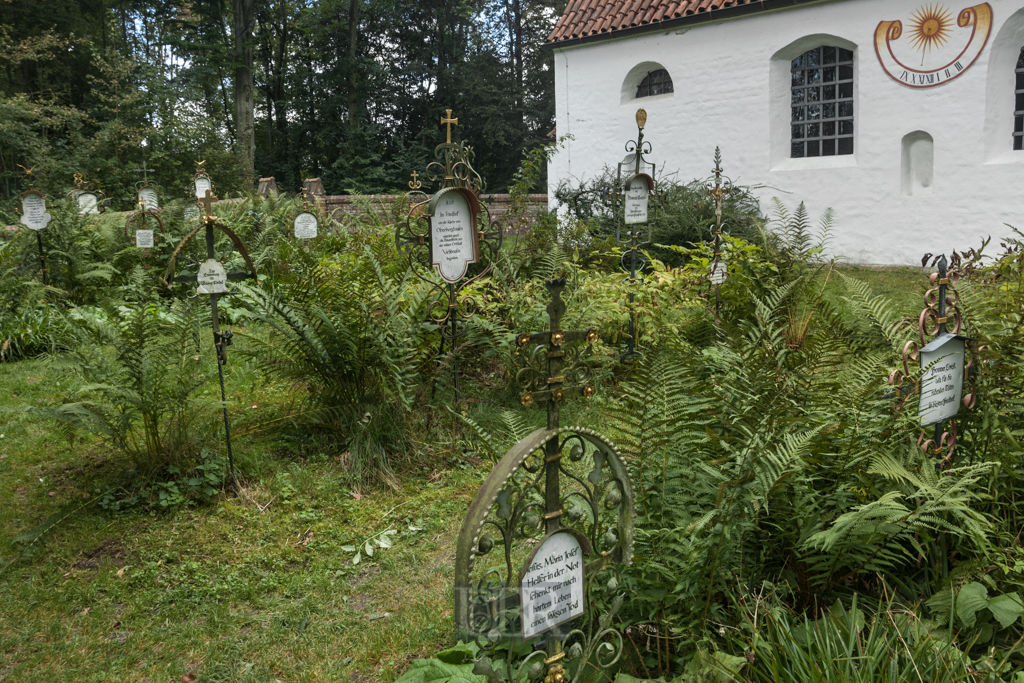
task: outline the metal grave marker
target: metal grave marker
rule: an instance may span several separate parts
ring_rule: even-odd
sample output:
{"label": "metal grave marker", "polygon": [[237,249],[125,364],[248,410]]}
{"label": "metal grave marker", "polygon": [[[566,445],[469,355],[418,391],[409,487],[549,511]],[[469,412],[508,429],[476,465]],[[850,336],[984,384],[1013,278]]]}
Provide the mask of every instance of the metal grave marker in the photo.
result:
{"label": "metal grave marker", "polygon": [[442,279],[451,283],[457,282],[464,277],[469,265],[477,261],[477,248],[475,222],[476,216],[467,199],[456,187],[448,191],[439,192],[432,203],[431,220],[432,264],[436,266]]}
{"label": "metal grave marker", "polygon": [[649,189],[647,177],[638,175],[630,180],[625,195],[624,223],[628,225],[647,223],[648,219],[648,201]]}
{"label": "metal grave marker", "polygon": [[138,197],[147,211],[157,211],[159,207],[158,199],[156,191],[152,186],[146,186],[138,189]]}
{"label": "metal grave marker", "polygon": [[294,236],[299,239],[312,239],[317,237],[318,233],[318,221],[316,215],[307,211],[305,211],[298,214],[295,219],[293,224]]}
{"label": "metal grave marker", "polygon": [[625,596],[619,589],[622,568],[633,561],[634,495],[628,469],[611,441],[587,428],[560,426],[560,406],[569,398],[594,396],[589,359],[598,336],[594,330],[563,330],[560,325],[566,309],[561,297],[567,282],[564,278],[547,282],[549,328],[543,332],[520,334],[516,341],[518,370],[516,380],[524,390],[520,400],[524,406],[546,403],[547,424],[515,444],[495,466],[476,495],[463,522],[457,542],[455,576],[455,623],[459,637],[481,648],[472,672],[494,681],[562,681],[576,683],[613,667],[624,651],[623,634],[611,623]]}
{"label": "metal grave marker", "polygon": [[733,185],[731,179],[723,175],[721,149],[716,147],[714,159],[715,165],[712,180],[705,185],[705,189],[715,203],[715,224],[710,228],[714,236],[712,260],[708,278],[710,285],[715,291],[715,322],[717,326],[720,322],[721,296],[720,287],[728,278],[728,268],[726,263],[723,259],[723,233],[725,229],[722,218],[722,209],[724,198],[733,191]]}
{"label": "metal grave marker", "polygon": [[52,218],[51,214],[47,212],[44,195],[39,191],[34,189],[30,189],[23,194],[21,198],[22,215],[19,221],[31,230],[38,231],[45,229],[48,225]]}
{"label": "metal grave marker", "polygon": [[[637,139],[628,141],[626,145],[627,155],[618,165],[616,187],[609,192],[608,199],[611,203],[613,215],[617,217],[620,201],[623,206],[623,223],[628,229],[624,237],[620,224],[616,222],[616,243],[629,246],[623,251],[619,265],[628,275],[623,281],[629,288],[628,300],[629,318],[626,351],[620,355],[620,362],[629,363],[641,355],[636,349],[637,327],[634,305],[635,297],[634,286],[644,284],[643,272],[649,261],[639,247],[651,242],[652,230],[648,222],[648,211],[651,198],[659,198],[654,180],[655,166],[643,157],[652,150],[650,142],[644,142],[644,130],[648,116],[644,109],[638,109],[635,116],[638,129]],[[646,231],[634,226],[648,225]]]}
{"label": "metal grave marker", "polygon": [[194,191],[197,200],[200,200],[205,196],[207,192],[213,192],[213,187],[212,180],[207,175],[197,175],[194,179]]}
{"label": "metal grave marker", "polygon": [[709,281],[711,285],[717,287],[724,283],[727,279],[728,273],[728,268],[726,263],[719,261],[714,261],[709,268]]}
{"label": "metal grave marker", "polygon": [[584,578],[583,551],[580,541],[570,532],[555,532],[539,545],[527,562],[526,570],[520,581],[520,594],[523,598],[522,605],[522,634],[524,641],[584,614],[585,606],[583,591]]}
{"label": "metal grave marker", "polygon": [[[170,283],[193,282],[197,284],[195,295],[209,295],[211,308],[211,325],[216,353],[221,395],[226,444],[233,491],[237,497],[238,489],[235,477],[223,368],[227,361],[227,347],[232,344],[233,333],[229,330],[221,332],[218,311],[218,297],[229,292],[226,285],[229,280],[257,279],[255,267],[243,243],[236,233],[220,222],[212,213],[212,205],[216,197],[208,190],[203,199],[204,212],[203,223],[185,236],[175,249],[169,262],[164,277],[164,283],[169,289]],[[201,229],[205,229],[206,260],[199,265],[196,275],[181,275],[174,277],[177,259],[184,248]],[[248,273],[227,273],[221,263],[216,259],[215,244],[215,228],[227,236],[238,250],[248,268]]]}
{"label": "metal grave marker", "polygon": [[959,411],[962,395],[966,349],[965,339],[955,334],[946,333],[940,335],[920,350],[920,365],[922,372],[918,416],[922,426],[927,427],[955,417]]}
{"label": "metal grave marker", "polygon": [[[466,335],[464,320],[475,314],[476,302],[462,293],[466,286],[487,274],[502,242],[502,227],[490,217],[487,208],[480,203],[478,197],[484,186],[483,180],[472,166],[475,155],[471,147],[462,141],[452,143],[452,126],[459,124],[449,108],[440,123],[447,127],[446,142],[436,146],[434,152],[435,160],[428,164],[424,177],[440,186],[432,196],[422,191],[421,177],[415,170],[409,183],[411,206],[406,221],[397,225],[395,238],[398,251],[406,257],[414,274],[437,290],[437,297],[429,309],[430,318],[439,328],[441,335],[438,357],[442,356],[446,340],[451,344],[453,383],[456,404],[460,401],[459,364],[456,340]],[[489,254],[488,264],[474,276],[467,277],[470,264],[480,261],[485,251]],[[487,215],[486,226],[480,221],[483,215]],[[441,284],[434,278],[435,273],[442,280]]]}
{"label": "metal grave marker", "polygon": [[74,176],[75,189],[68,194],[68,198],[74,202],[80,216],[85,215],[99,214],[101,211],[101,198],[98,192],[91,189],[90,184],[84,180],[84,174],[78,171]]}
{"label": "metal grave marker", "polygon": [[151,229],[138,229],[135,234],[135,247],[144,249],[153,248],[155,244],[154,239],[154,231]]}
{"label": "metal grave marker", "polygon": [[28,188],[20,197],[22,212],[20,222],[35,232],[36,236],[43,284],[48,286],[48,274],[45,259],[45,251],[42,239],[42,230],[47,227],[53,217],[46,211],[45,197],[40,191],[34,188],[34,177],[33,168],[27,168],[19,164],[18,166],[25,171],[25,177],[28,183]]}
{"label": "metal grave marker", "polygon": [[[977,402],[977,393],[974,360],[967,361],[968,338],[959,334],[962,328],[962,315],[959,309],[959,293],[954,289],[960,273],[948,270],[948,262],[944,254],[932,261],[939,269],[929,277],[930,288],[925,295],[925,306],[918,319],[918,341],[907,341],[903,349],[903,367],[891,371],[888,382],[893,386],[897,410],[902,409],[916,390],[919,394],[917,413],[922,429],[917,443],[923,452],[942,457],[943,466],[951,461],[956,448],[957,438],[956,416],[962,408],[973,409]],[[910,367],[913,362],[917,362],[921,371],[920,382],[909,387],[904,384],[913,377]],[[970,393],[963,396],[964,383],[972,384]],[[926,438],[926,427],[933,427],[932,438]],[[932,341],[925,345],[925,337],[933,337]],[[948,420],[949,428],[944,431],[943,426]],[[931,254],[927,254],[924,260],[925,265]]]}

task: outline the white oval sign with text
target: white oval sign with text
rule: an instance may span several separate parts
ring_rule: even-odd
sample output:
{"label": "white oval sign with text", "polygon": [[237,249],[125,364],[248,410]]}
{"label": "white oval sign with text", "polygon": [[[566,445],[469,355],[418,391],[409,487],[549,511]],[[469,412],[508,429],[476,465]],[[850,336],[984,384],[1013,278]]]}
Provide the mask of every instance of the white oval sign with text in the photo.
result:
{"label": "white oval sign with text", "polygon": [[625,202],[625,224],[631,224],[646,223],[648,220],[648,187],[646,179],[638,177],[633,179],[626,193]]}
{"label": "white oval sign with text", "polygon": [[197,294],[211,294],[228,293],[226,286],[227,278],[226,272],[222,264],[213,259],[209,259],[200,265],[197,278],[198,286],[196,290]]}
{"label": "white oval sign with text", "polygon": [[21,200],[22,206],[22,214],[20,222],[30,229],[38,231],[46,228],[52,217],[46,210],[45,201],[42,195],[34,191],[26,194]]}
{"label": "white oval sign with text", "polygon": [[318,221],[315,215],[309,212],[302,212],[296,216],[293,227],[295,237],[301,239],[309,239],[316,238],[318,233]]}
{"label": "white oval sign with text", "polygon": [[450,191],[443,194],[436,203],[434,216],[430,217],[431,229],[432,263],[437,266],[440,277],[449,282],[456,282],[464,277],[469,265],[477,260],[474,218],[467,199],[460,192]]}
{"label": "white oval sign with text", "polygon": [[563,531],[554,533],[545,540],[532,556],[520,582],[520,596],[522,608],[522,630],[524,640],[532,637],[583,614],[585,610],[584,589],[584,554],[580,543],[573,534]]}
{"label": "white oval sign with text", "polygon": [[204,176],[196,177],[194,184],[195,186],[195,195],[197,199],[203,199],[205,196],[207,191],[212,191],[212,182],[210,178]]}
{"label": "white oval sign with text", "polygon": [[96,214],[99,213],[99,200],[96,194],[89,192],[83,192],[78,194],[75,201],[80,215]]}

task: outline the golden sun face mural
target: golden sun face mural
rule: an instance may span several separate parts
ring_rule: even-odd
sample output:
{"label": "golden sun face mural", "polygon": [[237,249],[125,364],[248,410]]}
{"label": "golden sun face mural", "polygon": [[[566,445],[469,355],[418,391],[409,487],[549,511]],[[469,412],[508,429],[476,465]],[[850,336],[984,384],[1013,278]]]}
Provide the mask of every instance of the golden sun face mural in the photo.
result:
{"label": "golden sun face mural", "polygon": [[880,22],[875,32],[875,50],[883,69],[890,77],[904,85],[914,88],[934,87],[956,79],[971,67],[986,46],[992,27],[992,9],[988,2],[962,9],[955,17],[946,6],[939,3],[922,4],[904,23],[898,20]]}
{"label": "golden sun face mural", "polygon": [[917,49],[923,52],[941,48],[948,40],[952,32],[953,17],[943,5],[929,4],[918,9],[910,19],[908,26],[911,44]]}

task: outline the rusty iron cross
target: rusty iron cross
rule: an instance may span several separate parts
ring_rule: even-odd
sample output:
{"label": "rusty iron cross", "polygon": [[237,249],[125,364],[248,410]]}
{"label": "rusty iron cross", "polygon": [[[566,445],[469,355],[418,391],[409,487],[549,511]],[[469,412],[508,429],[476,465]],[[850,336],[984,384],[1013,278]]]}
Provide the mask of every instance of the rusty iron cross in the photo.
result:
{"label": "rusty iron cross", "polygon": [[451,145],[451,129],[452,125],[458,125],[458,118],[451,118],[452,110],[447,108],[446,112],[446,116],[441,118],[441,125],[447,125],[447,143]]}
{"label": "rusty iron cross", "polygon": [[205,213],[204,218],[208,223],[216,220],[216,217],[212,213],[212,202],[219,200],[216,196],[212,194],[211,190],[206,189],[204,198],[200,201],[203,204]]}

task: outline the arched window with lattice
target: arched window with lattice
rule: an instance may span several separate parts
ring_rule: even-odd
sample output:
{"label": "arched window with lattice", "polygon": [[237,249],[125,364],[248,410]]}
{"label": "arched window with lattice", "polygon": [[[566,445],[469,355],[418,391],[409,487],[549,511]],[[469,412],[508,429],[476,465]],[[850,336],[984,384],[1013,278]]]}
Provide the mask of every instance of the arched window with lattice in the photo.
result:
{"label": "arched window with lattice", "polygon": [[852,50],[830,46],[822,46],[807,51],[791,61],[791,140],[790,157],[795,158],[844,155],[854,154],[854,54]]}
{"label": "arched window with lattice", "polygon": [[1015,104],[1014,117],[1013,150],[1024,150],[1024,47],[1022,47],[1017,62],[1015,72]]}
{"label": "arched window with lattice", "polygon": [[650,72],[646,75],[637,87],[636,98],[648,97],[653,96],[667,94],[674,92],[672,80],[667,70],[663,69],[659,69]]}

